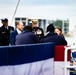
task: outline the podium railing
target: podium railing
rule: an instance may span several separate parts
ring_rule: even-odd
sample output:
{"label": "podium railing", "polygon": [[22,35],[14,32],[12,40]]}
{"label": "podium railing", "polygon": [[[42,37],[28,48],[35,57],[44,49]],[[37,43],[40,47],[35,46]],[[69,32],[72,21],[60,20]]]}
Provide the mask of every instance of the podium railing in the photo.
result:
{"label": "podium railing", "polygon": [[67,70],[72,68],[76,68],[76,66],[68,65],[67,63],[68,51],[71,50],[69,51],[73,50],[76,51],[76,47],[67,47],[65,48],[64,59],[65,64],[64,67],[64,75],[67,75]]}

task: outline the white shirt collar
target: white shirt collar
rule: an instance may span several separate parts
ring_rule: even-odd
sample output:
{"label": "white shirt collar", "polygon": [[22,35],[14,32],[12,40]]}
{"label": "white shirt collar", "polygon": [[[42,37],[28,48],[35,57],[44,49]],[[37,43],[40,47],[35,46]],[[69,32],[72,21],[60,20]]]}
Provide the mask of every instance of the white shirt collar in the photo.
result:
{"label": "white shirt collar", "polygon": [[18,29],[16,29],[19,35],[20,33],[22,32]]}
{"label": "white shirt collar", "polygon": [[8,26],[6,26],[5,27],[8,31]]}

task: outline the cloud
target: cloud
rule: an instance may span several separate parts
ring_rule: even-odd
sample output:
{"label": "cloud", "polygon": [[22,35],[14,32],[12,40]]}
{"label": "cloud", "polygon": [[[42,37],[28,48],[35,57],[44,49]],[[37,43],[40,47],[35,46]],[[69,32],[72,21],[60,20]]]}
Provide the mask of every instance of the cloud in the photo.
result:
{"label": "cloud", "polygon": [[0,0],[0,4],[10,4],[11,3],[12,4],[17,2],[17,0]]}
{"label": "cloud", "polygon": [[[24,6],[29,5],[65,5],[72,4],[70,5],[76,4],[76,0],[20,0],[20,5],[26,5]],[[0,0],[0,5],[9,5],[7,6],[17,4],[18,0]]]}
{"label": "cloud", "polygon": [[[48,1],[50,4],[51,4],[57,1],[54,0],[50,1],[52,0],[44,0],[46,1],[40,0],[28,0],[30,1],[25,0],[21,0],[17,11],[15,16],[31,17],[42,18],[54,19],[59,18],[64,19],[65,18],[69,18],[73,16],[76,16],[76,3],[75,5],[76,1],[74,0],[68,0],[64,1],[66,0],[62,1],[63,3],[67,2],[67,4],[61,5],[56,4],[54,5],[49,5],[49,4],[47,5],[43,5],[43,1],[44,3]],[[17,3],[17,1],[15,0],[13,1],[7,0],[7,3],[6,0],[2,0],[0,0],[0,5],[1,3],[1,2],[4,3],[4,1],[6,2],[5,6],[3,5],[5,4],[1,5],[5,7],[3,7],[1,8],[0,6],[0,17],[5,17],[3,16],[8,17],[12,17],[14,13]],[[37,2],[42,2],[42,5],[35,5],[33,4]],[[27,5],[31,3],[34,5]],[[61,4],[61,1],[60,0],[56,0],[59,1],[60,1]],[[12,2],[14,3],[16,4],[12,4]],[[11,4],[6,4],[9,3]],[[70,3],[71,2],[73,3]]]}
{"label": "cloud", "polygon": [[[48,5],[48,6],[22,6],[18,8],[18,10],[16,14],[17,17],[19,15],[19,16],[25,15],[25,16],[33,17],[34,16],[34,17],[42,17],[42,18],[70,18],[71,16],[76,15],[76,10],[75,11],[76,7],[73,6],[61,6],[60,4],[59,6],[56,5],[56,6],[55,5]],[[21,11],[19,12],[19,11]],[[20,15],[19,14],[20,14]]]}

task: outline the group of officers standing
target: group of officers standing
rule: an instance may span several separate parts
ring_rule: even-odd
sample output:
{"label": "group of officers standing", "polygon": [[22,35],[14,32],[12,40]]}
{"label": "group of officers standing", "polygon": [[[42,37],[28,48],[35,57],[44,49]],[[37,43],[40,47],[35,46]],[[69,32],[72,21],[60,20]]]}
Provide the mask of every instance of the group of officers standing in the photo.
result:
{"label": "group of officers standing", "polygon": [[[0,28],[0,46],[6,46],[11,45],[15,45],[16,39],[16,37],[17,35],[22,33],[22,31],[23,33],[25,28],[26,28],[21,21],[17,22],[15,26],[16,27],[14,30],[14,27],[8,25],[8,19],[6,18],[2,19],[1,20],[2,26]],[[43,29],[38,27],[37,26],[37,22],[38,22],[35,18],[33,21],[32,19],[32,27],[33,25],[32,30],[32,32],[36,34],[39,39],[41,40],[41,39],[44,35]],[[29,29],[31,26],[29,26],[29,25],[26,27],[29,27],[25,30],[31,30]],[[27,36],[27,38],[28,38],[28,37]]]}
{"label": "group of officers standing", "polygon": [[6,17],[5,19],[1,19],[2,25],[0,28],[0,46],[16,45],[31,44],[39,43],[54,42],[57,44],[55,45],[67,45],[67,41],[66,41],[64,37],[63,39],[63,37],[58,35],[54,33],[54,28],[53,24],[51,24],[47,26],[47,30],[48,34],[45,36],[44,37],[44,32],[42,28],[38,27],[37,26],[38,21],[35,19],[32,20],[32,26],[28,25],[24,26],[22,22],[20,22],[20,21],[16,23],[15,28],[16,26],[15,30],[12,26],[8,26],[8,20]]}

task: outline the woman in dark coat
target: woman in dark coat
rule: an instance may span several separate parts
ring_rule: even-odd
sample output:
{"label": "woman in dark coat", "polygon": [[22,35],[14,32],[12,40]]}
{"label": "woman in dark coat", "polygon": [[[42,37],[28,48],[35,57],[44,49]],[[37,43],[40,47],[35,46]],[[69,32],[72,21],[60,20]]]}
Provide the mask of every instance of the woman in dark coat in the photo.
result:
{"label": "woman in dark coat", "polygon": [[53,24],[51,24],[47,27],[47,31],[48,33],[42,40],[43,43],[48,42],[55,42],[56,45],[67,45],[67,41],[61,36],[56,34],[55,32],[54,34],[54,28]]}

